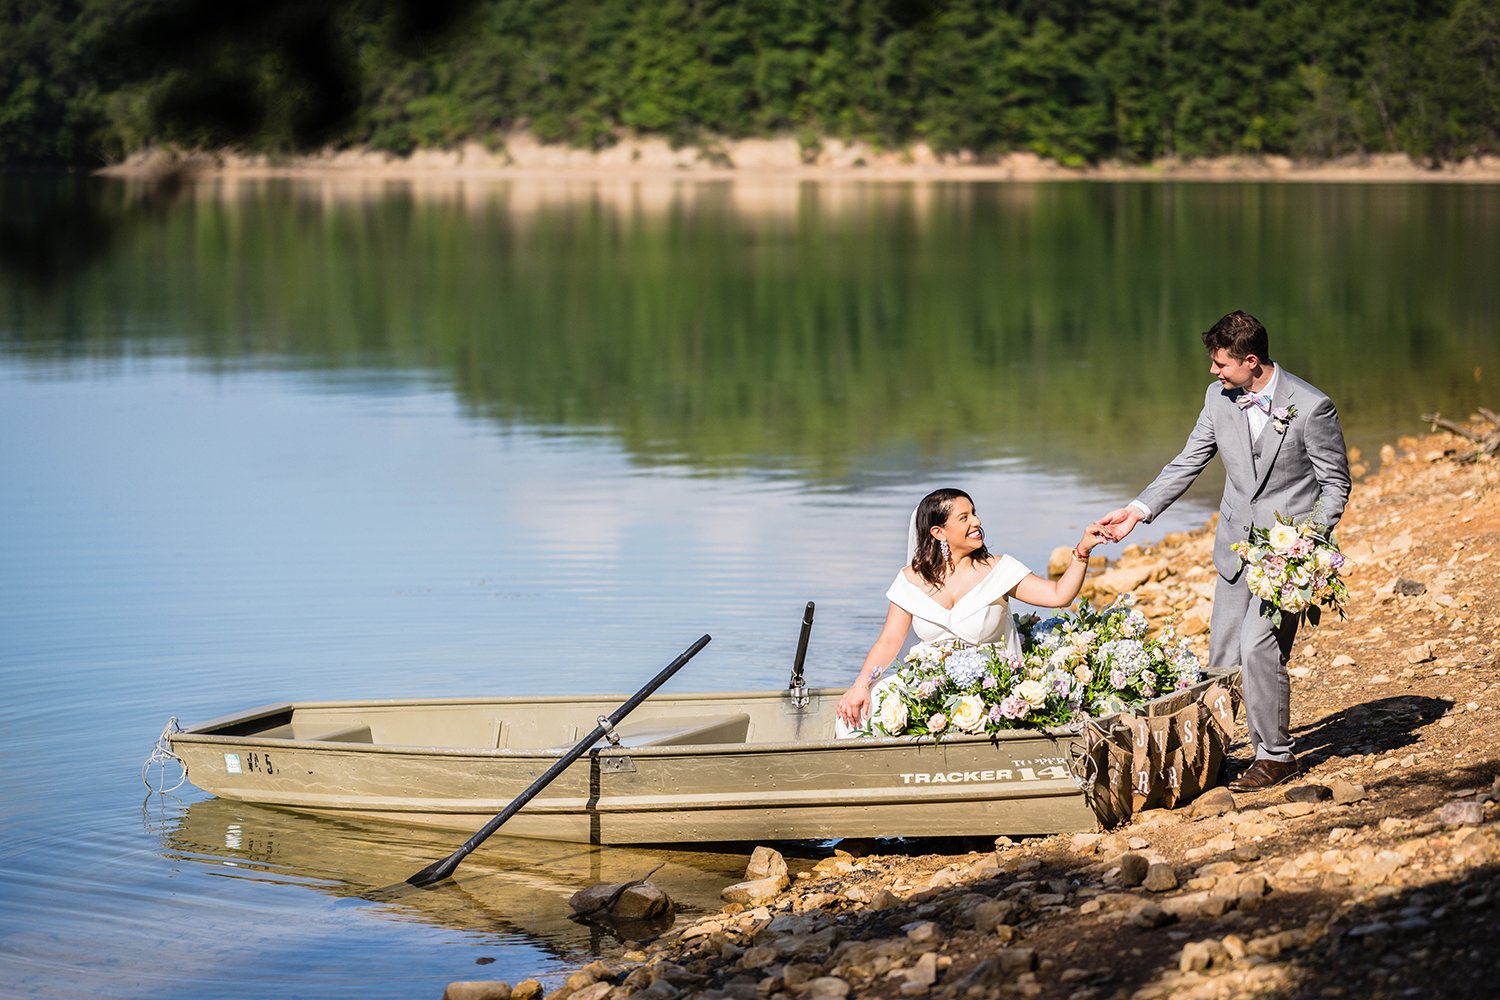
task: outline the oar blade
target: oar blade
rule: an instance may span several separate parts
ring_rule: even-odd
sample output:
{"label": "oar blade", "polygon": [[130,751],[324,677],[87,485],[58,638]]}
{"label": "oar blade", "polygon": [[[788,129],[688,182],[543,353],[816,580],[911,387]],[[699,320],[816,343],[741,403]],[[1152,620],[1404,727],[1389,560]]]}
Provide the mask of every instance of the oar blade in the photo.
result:
{"label": "oar blade", "polygon": [[[418,888],[428,888],[447,879],[464,859],[548,784],[571,765],[605,734],[605,718],[601,717],[599,725],[561,757],[503,810],[493,818],[453,854],[421,870],[408,878],[405,883]],[[606,718],[610,725],[617,724],[702,649],[712,638],[705,634]]]}
{"label": "oar blade", "polygon": [[429,888],[449,878],[456,869],[461,858],[454,855],[449,856],[422,869],[405,880],[406,884],[420,888]]}

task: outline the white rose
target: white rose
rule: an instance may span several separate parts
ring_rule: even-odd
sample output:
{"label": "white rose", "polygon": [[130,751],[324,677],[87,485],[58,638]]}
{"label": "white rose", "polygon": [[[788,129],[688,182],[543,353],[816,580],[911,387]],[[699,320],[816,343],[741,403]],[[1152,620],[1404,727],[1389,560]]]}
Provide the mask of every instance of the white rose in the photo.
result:
{"label": "white rose", "polygon": [[1269,530],[1269,541],[1273,549],[1280,553],[1287,553],[1292,545],[1297,541],[1300,536],[1298,530],[1292,525],[1278,523]]}
{"label": "white rose", "polygon": [[1015,687],[1014,693],[1023,699],[1034,708],[1041,708],[1046,702],[1048,690],[1045,684],[1038,680],[1026,680]]}
{"label": "white rose", "polygon": [[952,713],[952,721],[955,726],[964,732],[977,733],[983,728],[986,713],[982,699],[975,695],[964,695],[959,698]]}
{"label": "white rose", "polygon": [[1263,568],[1259,566],[1251,566],[1246,573],[1248,588],[1255,596],[1264,599],[1270,599],[1276,588],[1271,585],[1267,575]]}
{"label": "white rose", "polygon": [[882,729],[890,735],[898,735],[905,730],[908,722],[908,708],[897,692],[889,691],[881,702],[879,713],[879,722]]}

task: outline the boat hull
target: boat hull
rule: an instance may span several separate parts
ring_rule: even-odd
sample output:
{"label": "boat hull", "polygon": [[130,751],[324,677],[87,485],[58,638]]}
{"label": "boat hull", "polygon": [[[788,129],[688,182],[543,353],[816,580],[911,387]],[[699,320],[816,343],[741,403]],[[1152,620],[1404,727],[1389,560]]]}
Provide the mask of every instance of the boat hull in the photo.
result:
{"label": "boat hull", "polygon": [[[1095,829],[1099,822],[1069,764],[1079,742],[1078,733],[1019,730],[988,737],[835,740],[829,737],[840,690],[821,690],[799,709],[784,692],[659,696],[619,726],[624,745],[594,747],[556,778],[506,824],[506,835],[600,844],[647,844],[842,837],[1039,834]],[[171,744],[196,786],[221,797],[303,811],[474,830],[507,805],[616,703],[609,698],[521,699],[276,704],[173,734]]]}

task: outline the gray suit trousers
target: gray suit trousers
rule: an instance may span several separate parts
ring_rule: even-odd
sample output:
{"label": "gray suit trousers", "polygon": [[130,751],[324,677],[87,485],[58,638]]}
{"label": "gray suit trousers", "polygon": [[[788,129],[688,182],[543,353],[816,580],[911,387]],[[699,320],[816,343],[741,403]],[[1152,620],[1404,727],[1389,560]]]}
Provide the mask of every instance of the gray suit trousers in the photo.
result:
{"label": "gray suit trousers", "polygon": [[1291,762],[1294,758],[1290,726],[1290,682],[1287,667],[1300,618],[1285,614],[1278,628],[1260,614],[1264,602],[1252,595],[1242,572],[1233,583],[1219,576],[1213,600],[1209,660],[1211,668],[1241,668],[1245,716],[1251,744],[1257,758]]}

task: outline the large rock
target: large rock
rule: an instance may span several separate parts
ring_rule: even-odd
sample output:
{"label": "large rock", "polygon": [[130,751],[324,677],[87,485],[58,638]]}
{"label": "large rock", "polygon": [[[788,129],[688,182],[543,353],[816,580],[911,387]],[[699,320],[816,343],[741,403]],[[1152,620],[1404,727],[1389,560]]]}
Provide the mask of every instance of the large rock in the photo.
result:
{"label": "large rock", "polygon": [[621,922],[662,920],[672,916],[675,910],[673,902],[660,888],[649,882],[628,883],[598,883],[577,892],[569,899],[569,905],[578,916],[598,919],[605,918]]}
{"label": "large rock", "polygon": [[1123,854],[1118,860],[1119,876],[1120,884],[1127,887],[1140,886],[1145,879],[1150,868],[1150,861],[1143,855],[1131,852]]}
{"label": "large rock", "polygon": [[1478,801],[1451,801],[1442,806],[1439,811],[1439,820],[1446,826],[1477,826],[1483,822],[1483,804]]}
{"label": "large rock", "polygon": [[1195,799],[1192,805],[1192,815],[1196,817],[1209,817],[1221,815],[1235,810],[1236,804],[1232,793],[1225,787],[1221,786],[1209,789]]}
{"label": "large rock", "polygon": [[582,916],[592,915],[605,909],[616,894],[622,888],[622,883],[597,883],[574,893],[569,899],[569,904],[574,912]]}
{"label": "large rock", "polygon": [[1228,957],[1226,950],[1219,940],[1209,939],[1186,944],[1179,958],[1179,971],[1184,972],[1197,972],[1202,971],[1217,963],[1222,964]]}
{"label": "large rock", "polygon": [[805,1000],[843,1000],[850,994],[850,986],[848,982],[840,978],[831,976],[822,976],[805,983],[797,990],[796,995]]}
{"label": "large rock", "polygon": [[1366,789],[1362,784],[1351,782],[1339,778],[1335,778],[1329,783],[1335,805],[1346,805],[1355,803],[1364,799],[1366,795]]}
{"label": "large rock", "polygon": [[1144,889],[1154,892],[1164,892],[1177,888],[1178,880],[1173,866],[1166,862],[1155,862],[1150,864],[1149,868],[1142,883]]}
{"label": "large rock", "polygon": [[746,881],[729,886],[721,891],[721,897],[726,901],[732,903],[740,903],[747,906],[755,906],[775,898],[788,883],[784,876],[779,878],[771,877]]}
{"label": "large rock", "polygon": [[1154,565],[1119,567],[1102,573],[1092,582],[1099,591],[1117,595],[1131,591],[1151,580],[1158,567]]}
{"label": "large rock", "polygon": [[755,881],[768,878],[788,879],[788,867],[782,855],[774,849],[758,845],[754,850],[747,866],[745,877],[746,881]]}
{"label": "large rock", "polygon": [[1315,803],[1330,800],[1334,795],[1329,787],[1314,783],[1295,786],[1283,794],[1288,803]]}
{"label": "large rock", "polygon": [[987,935],[994,933],[997,927],[1008,922],[1015,913],[1017,908],[1015,902],[1008,900],[990,900],[974,907],[971,913],[974,928],[977,933]]}
{"label": "large rock", "polygon": [[674,915],[675,907],[673,902],[664,891],[652,883],[644,882],[627,888],[621,894],[610,909],[611,918],[621,921],[644,921],[663,920]]}
{"label": "large rock", "polygon": [[938,973],[937,962],[938,956],[936,952],[926,952],[920,956],[912,966],[905,970],[901,991],[907,994],[925,992],[937,981]]}
{"label": "large rock", "polygon": [[535,979],[528,979],[518,982],[512,989],[511,1000],[537,1000],[543,995],[544,989],[541,983]]}
{"label": "large rock", "polygon": [[511,985],[503,981],[459,981],[448,983],[441,1000],[511,1000],[513,993]]}

